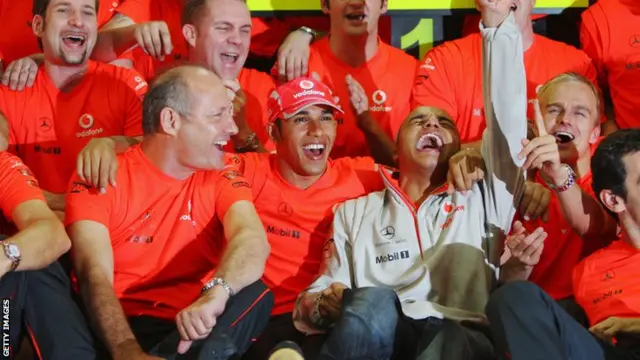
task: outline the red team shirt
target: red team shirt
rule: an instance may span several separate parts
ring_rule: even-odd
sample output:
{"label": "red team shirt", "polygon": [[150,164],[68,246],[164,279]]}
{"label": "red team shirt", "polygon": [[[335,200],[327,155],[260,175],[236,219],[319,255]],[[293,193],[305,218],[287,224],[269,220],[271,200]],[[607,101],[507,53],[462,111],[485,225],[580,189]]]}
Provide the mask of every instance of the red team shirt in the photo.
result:
{"label": "red team shirt", "polygon": [[308,69],[310,74],[314,72],[321,76],[321,81],[331,88],[335,96],[339,98],[340,105],[345,112],[342,119],[338,123],[338,129],[331,157],[336,158],[351,156],[366,156],[371,154],[364,135],[357,126],[355,113],[350,102],[350,97],[345,78],[350,74],[361,84],[368,97],[370,113],[394,142],[402,123],[411,110],[410,106],[411,88],[414,78],[414,70],[418,63],[413,57],[379,40],[379,50],[374,57],[360,67],[354,68],[345,64],[334,55],[330,48],[328,38],[324,38],[311,45]]}
{"label": "red team shirt", "polygon": [[640,266],[640,250],[634,248],[623,240],[619,240],[593,254],[580,263],[574,270],[573,284],[576,301],[585,310],[591,326],[595,325],[605,320],[609,317],[636,318],[640,317]]}
{"label": "red team shirt", "polygon": [[98,222],[108,228],[113,251],[114,265],[114,289],[127,316],[145,315],[170,320],[199,297],[203,284],[210,280],[219,261],[225,244],[222,222],[229,208],[238,201],[251,201],[252,196],[249,184],[235,171],[200,171],[183,180],[168,177],[149,161],[139,145],[129,149],[118,157],[119,165],[116,188],[108,187],[106,194],[100,194],[74,176],[70,185],[65,216],[66,226],[85,220]]}
{"label": "red team shirt", "polygon": [[[548,235],[540,261],[533,269],[529,279],[540,287],[556,300],[567,298],[573,295],[572,280],[572,270],[584,257],[605,245],[609,239],[584,239],[577,234],[573,230],[567,223],[564,217],[561,206],[556,194],[552,190],[552,196],[548,207],[547,222],[538,219],[530,221],[522,221],[526,229],[530,232],[541,226]],[[595,199],[592,187],[592,176],[590,172],[581,178],[576,180],[576,184],[585,192]],[[545,182],[538,175],[537,182],[546,186]]]}
{"label": "red team shirt", "polygon": [[[480,34],[473,34],[464,38],[448,42],[433,49],[428,53],[418,70],[413,93],[413,107],[421,105],[437,107],[449,113],[455,121],[463,143],[479,141],[486,126],[483,101],[481,69],[482,63],[482,40]],[[592,62],[584,52],[566,44],[549,39],[535,34],[533,45],[524,53],[524,60],[527,77],[527,91],[529,100],[536,99],[539,87],[554,77],[565,72],[577,72],[596,82],[596,72]],[[529,119],[533,119],[532,107],[529,107]]]}
{"label": "red team shirt", "polygon": [[599,78],[602,85],[609,88],[615,111],[615,119],[619,128],[640,127],[640,122],[637,116],[640,111],[640,101],[638,97],[640,90],[640,31],[637,26],[640,22],[640,3],[632,0],[625,1],[615,0],[600,0],[582,13],[582,24],[580,32],[580,37],[583,49],[593,60],[599,74]]}
{"label": "red team shirt", "polygon": [[91,139],[112,136],[142,136],[142,109],[141,98],[147,89],[147,83],[133,71],[111,65],[90,61],[87,72],[79,83],[69,92],[63,92],[57,89],[41,65],[33,87],[19,92],[4,86],[0,87],[0,109],[10,124],[10,146],[33,172],[44,190],[55,193],[64,193],[67,188],[68,180],[75,171],[78,154]]}
{"label": "red team shirt", "polygon": [[329,161],[326,171],[320,179],[307,189],[300,189],[290,184],[282,177],[277,169],[276,155],[252,153],[234,157],[252,187],[255,206],[266,230],[271,248],[271,253],[266,266],[263,279],[275,295],[275,304],[271,315],[276,315],[292,312],[297,296],[316,279],[319,273],[324,252],[323,248],[331,230],[334,208],[344,201],[366,195],[371,192],[383,189],[384,185],[372,159],[368,158],[345,158]]}
{"label": "red team shirt", "polygon": [[37,181],[27,166],[17,157],[3,150],[0,154],[0,234],[7,235],[12,235],[15,229],[7,224],[6,221],[12,222],[15,209],[21,204],[27,201],[34,200],[38,200],[45,201],[43,194],[39,187]]}
{"label": "red team shirt", "polygon": [[[33,0],[0,0],[0,24],[2,24],[2,30],[0,33],[0,57],[5,67],[15,60],[34,54],[43,52],[40,48],[36,37],[33,32],[31,24],[33,17],[32,10]],[[124,0],[103,0],[99,2],[97,14],[98,27],[100,27],[109,21],[112,17],[115,10]]]}

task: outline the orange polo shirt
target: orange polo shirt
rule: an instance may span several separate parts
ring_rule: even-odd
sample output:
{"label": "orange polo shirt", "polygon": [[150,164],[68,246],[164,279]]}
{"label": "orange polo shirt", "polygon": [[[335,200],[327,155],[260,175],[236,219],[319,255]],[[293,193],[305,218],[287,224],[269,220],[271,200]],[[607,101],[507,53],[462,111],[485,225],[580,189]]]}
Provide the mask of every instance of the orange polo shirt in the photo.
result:
{"label": "orange polo shirt", "polygon": [[609,89],[614,107],[616,124],[621,128],[627,128],[640,127],[640,120],[636,117],[640,110],[640,101],[637,96],[640,92],[640,32],[637,26],[640,22],[640,3],[629,1],[622,2],[618,0],[600,0],[582,13],[582,23],[580,31],[580,38],[583,49],[593,60],[598,72],[601,85]]}
{"label": "orange polo shirt", "polygon": [[638,280],[640,276],[640,250],[634,248],[625,241],[626,234],[622,234],[623,240],[616,241],[607,247],[586,258],[574,269],[573,282],[575,298],[579,305],[585,310],[591,326],[599,323],[610,317],[633,318],[640,318],[640,284]]}
{"label": "orange polo shirt", "polygon": [[[368,97],[370,114],[394,142],[397,137],[400,126],[410,111],[411,88],[417,63],[416,59],[402,51],[380,41],[378,50],[374,57],[361,66],[356,68],[347,65],[335,56],[330,48],[328,36],[314,43],[311,47],[309,62],[309,73],[315,72],[320,76],[322,81],[332,89],[335,96],[339,97],[339,104],[345,112],[342,119],[338,121],[337,135],[331,155],[332,158],[363,156],[370,155],[369,146],[362,131],[358,127],[355,113],[350,102],[350,97],[345,78],[349,74],[360,83]],[[277,71],[277,64],[273,70]]]}
{"label": "orange polo shirt", "polygon": [[76,162],[78,154],[91,139],[112,136],[142,136],[142,106],[141,99],[147,88],[147,84],[133,71],[111,65],[90,61],[86,73],[80,82],[70,92],[62,92],[56,87],[47,74],[43,65],[39,69],[34,86],[19,92],[4,86],[0,87],[0,109],[10,124],[10,146],[33,172],[44,190],[55,193],[62,193],[66,191],[69,178],[76,170]]}
{"label": "orange polo shirt", "polygon": [[[473,34],[464,38],[448,42],[433,49],[428,53],[418,70],[413,89],[413,108],[420,105],[438,107],[449,113],[455,121],[463,143],[479,141],[486,126],[482,90],[482,39],[480,34]],[[535,99],[539,88],[550,79],[564,72],[577,72],[596,82],[596,71],[590,59],[584,52],[566,44],[535,34],[533,45],[524,54],[524,60],[527,77],[527,93],[530,100]],[[530,105],[528,119],[533,119],[533,111]]]}
{"label": "orange polo shirt", "polygon": [[[32,10],[33,0],[0,0],[0,24],[2,24],[2,30],[0,33],[0,51],[2,55],[1,59],[5,67],[15,60],[37,53],[41,53],[42,51],[39,46],[37,39],[32,30],[32,21],[33,17]],[[104,0],[99,2],[97,17],[98,27],[100,27],[109,21],[113,15],[115,10],[124,0]]]}
{"label": "orange polo shirt", "polygon": [[[530,221],[522,221],[526,229],[531,232],[541,226],[548,235],[540,261],[534,268],[528,280],[534,282],[544,290],[553,298],[558,300],[573,296],[572,279],[572,272],[574,267],[586,256],[606,245],[611,239],[592,239],[584,240],[567,224],[559,201],[555,192],[552,191],[552,196],[548,207],[547,222],[538,219]],[[595,199],[592,187],[592,176],[590,172],[581,178],[576,180],[576,184],[585,192]],[[536,182],[547,186],[543,179],[538,175]]]}
{"label": "orange polo shirt", "polygon": [[275,304],[271,315],[292,312],[298,295],[315,280],[319,273],[324,252],[323,247],[330,234],[335,207],[344,201],[366,195],[371,192],[383,189],[384,185],[372,158],[344,158],[336,160],[329,160],[326,172],[312,185],[306,189],[297,188],[285,180],[277,170],[277,155],[262,153],[251,153],[235,157],[245,177],[252,186],[255,206],[264,225],[271,247],[271,253],[267,262],[263,279],[275,295]]}
{"label": "orange polo shirt", "polygon": [[75,175],[70,185],[65,216],[66,226],[85,220],[101,223],[108,228],[113,251],[114,265],[114,289],[127,316],[147,315],[173,321],[177,313],[188,306],[199,297],[203,285],[211,279],[226,243],[223,232],[222,221],[229,208],[238,201],[251,201],[252,196],[249,184],[240,176],[228,176],[232,170],[218,171],[199,171],[182,181],[168,176],[151,163],[138,144],[120,155],[116,189],[110,186],[104,194],[99,194]]}
{"label": "orange polo shirt", "polygon": [[43,194],[39,187],[37,181],[27,166],[17,157],[3,150],[0,155],[0,234],[7,235],[12,235],[15,231],[14,227],[6,222],[12,222],[13,213],[18,206],[24,202],[32,200],[38,200],[45,201]]}

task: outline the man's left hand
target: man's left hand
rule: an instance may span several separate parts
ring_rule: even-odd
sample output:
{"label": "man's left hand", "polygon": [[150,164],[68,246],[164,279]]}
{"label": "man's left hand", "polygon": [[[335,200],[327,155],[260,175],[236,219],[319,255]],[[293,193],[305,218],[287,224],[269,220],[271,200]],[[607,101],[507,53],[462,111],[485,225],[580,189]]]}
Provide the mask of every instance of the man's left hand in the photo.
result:
{"label": "man's left hand", "polygon": [[529,234],[520,221],[515,221],[512,232],[507,238],[505,249],[501,259],[501,264],[508,267],[517,266],[524,266],[531,267],[537,265],[540,259],[544,246],[544,242],[547,237],[547,233],[540,227]]}
{"label": "man's left hand", "polygon": [[177,327],[182,339],[178,346],[178,353],[185,354],[189,349],[194,341],[204,339],[209,335],[216,324],[217,319],[224,311],[229,297],[225,290],[219,286],[215,286],[206,292],[194,303],[176,315],[176,321]]}
{"label": "man's left hand", "polygon": [[605,320],[597,324],[589,329],[594,335],[603,340],[610,342],[620,333],[625,333],[630,334],[640,332],[640,322],[638,319],[628,318],[610,317]]}
{"label": "man's left hand", "polygon": [[77,173],[82,180],[89,183],[97,188],[101,192],[106,191],[107,184],[111,184],[114,188],[116,185],[116,176],[118,167],[118,163],[114,140],[107,138],[95,138],[90,140],[78,156],[77,161]]}
{"label": "man's left hand", "polygon": [[449,160],[449,170],[447,176],[447,184],[448,182],[447,194],[453,194],[456,190],[464,193],[472,189],[474,184],[484,179],[486,169],[484,161],[481,155],[477,150],[469,149],[465,149],[452,156]]}

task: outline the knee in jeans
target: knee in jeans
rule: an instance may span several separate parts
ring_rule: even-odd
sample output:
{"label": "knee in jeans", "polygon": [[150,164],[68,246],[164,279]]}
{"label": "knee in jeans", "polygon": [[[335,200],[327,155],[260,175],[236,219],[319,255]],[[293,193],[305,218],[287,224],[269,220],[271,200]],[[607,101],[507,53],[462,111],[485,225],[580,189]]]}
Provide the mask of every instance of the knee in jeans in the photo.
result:
{"label": "knee in jeans", "polygon": [[486,312],[496,311],[507,306],[511,308],[522,306],[526,307],[527,300],[537,299],[542,290],[532,282],[524,281],[516,281],[505,284],[493,292],[486,307]]}
{"label": "knee in jeans", "polygon": [[350,301],[345,304],[343,311],[350,321],[357,321],[366,329],[373,332],[381,332],[386,333],[380,335],[385,335],[394,334],[398,318],[398,311],[396,308],[397,294],[391,289],[368,287],[353,290]]}

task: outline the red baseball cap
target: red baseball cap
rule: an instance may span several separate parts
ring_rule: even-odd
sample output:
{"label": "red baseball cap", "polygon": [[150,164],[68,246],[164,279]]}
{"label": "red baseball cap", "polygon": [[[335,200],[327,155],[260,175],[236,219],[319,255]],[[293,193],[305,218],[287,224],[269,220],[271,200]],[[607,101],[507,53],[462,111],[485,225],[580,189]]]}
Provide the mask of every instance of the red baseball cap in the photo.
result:
{"label": "red baseball cap", "polygon": [[288,119],[294,116],[305,108],[312,105],[325,105],[330,107],[341,114],[344,112],[334,98],[333,94],[329,87],[323,83],[309,77],[302,77],[288,82],[275,88],[271,93],[268,103],[268,114],[269,122],[274,122],[277,118]]}

